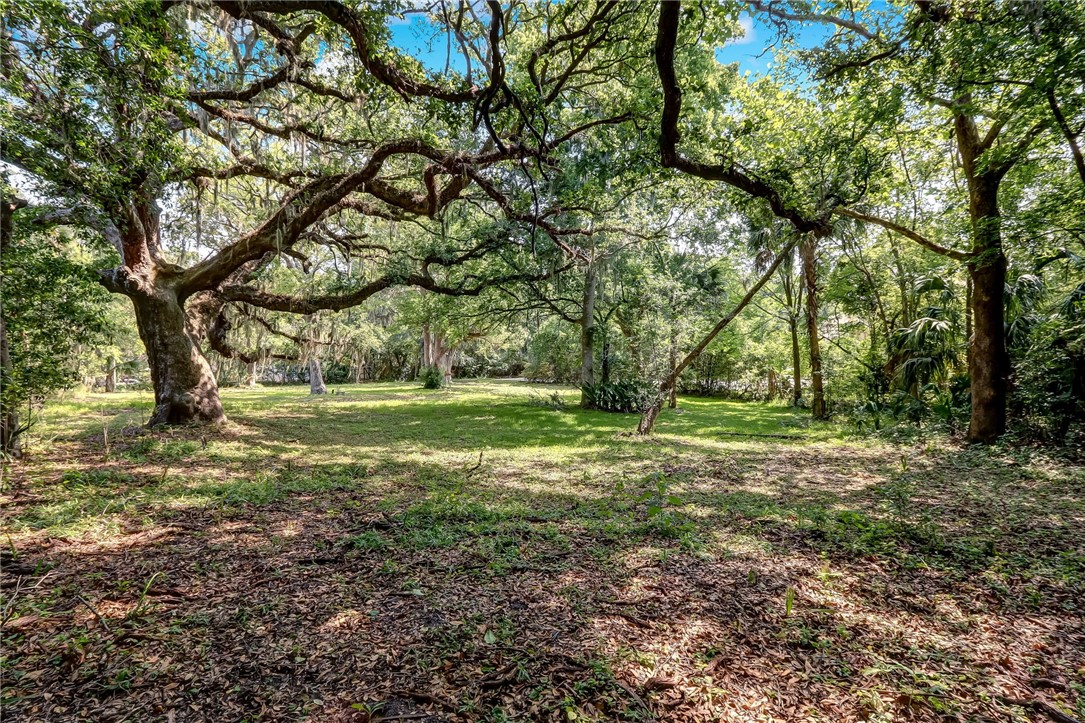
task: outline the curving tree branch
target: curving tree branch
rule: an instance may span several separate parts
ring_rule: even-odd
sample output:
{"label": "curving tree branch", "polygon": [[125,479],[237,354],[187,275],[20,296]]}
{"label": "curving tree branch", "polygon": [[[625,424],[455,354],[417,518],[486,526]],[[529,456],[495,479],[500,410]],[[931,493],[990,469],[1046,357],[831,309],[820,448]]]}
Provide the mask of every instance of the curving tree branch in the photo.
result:
{"label": "curving tree branch", "polygon": [[680,154],[677,147],[679,139],[678,123],[681,115],[682,95],[675,69],[675,56],[681,8],[679,1],[666,1],[661,3],[655,51],[657,70],[662,85],[664,105],[661,117],[660,154],[662,165],[703,179],[722,182],[739,189],[753,197],[765,200],[776,216],[787,220],[801,233],[814,233],[819,236],[827,235],[831,232],[830,211],[811,218],[785,199],[778,189],[733,163],[712,165],[689,159]]}

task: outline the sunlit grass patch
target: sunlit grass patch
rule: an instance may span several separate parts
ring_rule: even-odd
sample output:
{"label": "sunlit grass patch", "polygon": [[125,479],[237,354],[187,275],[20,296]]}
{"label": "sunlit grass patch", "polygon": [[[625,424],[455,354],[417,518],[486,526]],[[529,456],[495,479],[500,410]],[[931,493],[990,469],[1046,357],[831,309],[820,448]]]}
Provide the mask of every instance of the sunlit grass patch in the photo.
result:
{"label": "sunlit grass patch", "polygon": [[[1033,619],[1038,640],[1077,612],[1084,589],[1082,468],[1051,457],[1007,448],[965,449],[939,439],[912,446],[846,439],[834,424],[811,424],[804,412],[780,406],[683,397],[679,412],[664,411],[655,438],[633,436],[637,417],[580,410],[572,388],[480,381],[427,392],[412,384],[346,385],[317,400],[301,388],[223,390],[230,422],[224,429],[141,430],[138,394],[71,397],[51,410],[29,457],[12,468],[2,529],[16,562],[35,555],[64,582],[37,588],[13,607],[22,624],[69,615],[64,639],[40,638],[45,647],[116,645],[78,595],[97,608],[117,636],[153,627],[175,656],[190,648],[243,667],[229,652],[237,637],[291,671],[325,664],[315,650],[335,650],[327,660],[369,649],[383,635],[381,670],[415,671],[427,680],[463,668],[482,681],[492,674],[522,693],[545,690],[556,669],[577,672],[563,694],[571,701],[608,699],[634,721],[644,710],[622,685],[655,705],[672,690],[665,681],[681,678],[683,695],[718,713],[726,704],[767,706],[764,685],[780,666],[819,691],[840,690],[890,708],[902,695],[932,714],[956,715],[989,696],[973,663],[985,647],[1014,648],[1016,638],[1004,635],[1013,616]],[[139,695],[143,678],[172,674],[133,666],[103,683],[112,695]],[[460,709],[494,717],[466,693],[456,699]],[[1013,664],[1025,671],[1033,647],[1018,647]],[[568,402],[552,408],[532,400],[555,392]],[[121,576],[98,572],[113,564],[127,566]],[[222,669],[202,658],[192,665]]]}

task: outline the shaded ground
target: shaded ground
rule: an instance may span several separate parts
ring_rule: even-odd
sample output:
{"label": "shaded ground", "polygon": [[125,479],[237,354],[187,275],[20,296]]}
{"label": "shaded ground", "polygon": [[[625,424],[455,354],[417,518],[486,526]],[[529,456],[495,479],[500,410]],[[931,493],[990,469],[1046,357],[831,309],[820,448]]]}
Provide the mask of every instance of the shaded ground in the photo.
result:
{"label": "shaded ground", "polygon": [[[957,448],[941,441],[909,447],[841,440],[839,431],[781,407],[685,399],[682,414],[665,413],[655,440],[632,438],[633,417],[539,406],[554,389],[501,383],[462,383],[451,391],[425,392],[410,384],[342,387],[344,393],[313,400],[301,389],[226,392],[230,427],[212,435],[180,430],[146,435],[134,428],[147,413],[147,394],[94,395],[56,408],[29,459],[8,470],[3,501],[3,712],[9,720],[179,721],[582,720],[752,721],[1047,720],[1059,714],[1085,718],[1085,630],[1082,619],[1085,566],[1085,468],[1032,452]],[[798,435],[802,440],[735,436],[727,432]]]}

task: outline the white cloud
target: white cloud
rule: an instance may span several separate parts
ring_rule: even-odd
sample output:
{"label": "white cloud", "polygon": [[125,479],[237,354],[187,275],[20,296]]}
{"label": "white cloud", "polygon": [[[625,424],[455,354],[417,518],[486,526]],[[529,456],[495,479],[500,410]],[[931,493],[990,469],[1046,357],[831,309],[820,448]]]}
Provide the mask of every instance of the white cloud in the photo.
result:
{"label": "white cloud", "polygon": [[728,42],[731,45],[744,45],[754,42],[756,38],[756,32],[753,23],[753,17],[744,14],[739,17],[738,22],[742,35]]}

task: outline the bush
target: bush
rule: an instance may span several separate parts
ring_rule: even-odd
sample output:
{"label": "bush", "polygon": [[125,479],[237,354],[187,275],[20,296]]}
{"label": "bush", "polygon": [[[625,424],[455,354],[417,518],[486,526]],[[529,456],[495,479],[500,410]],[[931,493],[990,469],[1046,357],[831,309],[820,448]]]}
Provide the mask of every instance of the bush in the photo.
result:
{"label": "bush", "polygon": [[1015,360],[1010,399],[1010,410],[1019,432],[1026,437],[1063,445],[1076,436],[1073,431],[1085,422],[1085,321],[1075,323],[1071,320],[1055,317],[1037,325],[1030,336],[1028,345],[1017,349],[1018,356]]}
{"label": "bush", "polygon": [[567,407],[566,403],[560,392],[555,391],[546,396],[534,391],[529,401],[530,406],[545,408],[557,411],[565,411]]}
{"label": "bush", "polygon": [[424,389],[439,389],[445,386],[445,376],[443,371],[435,365],[423,366],[418,377],[421,382]]}
{"label": "bush", "polygon": [[616,382],[601,382],[583,386],[582,391],[587,400],[589,408],[608,412],[627,413],[640,413],[652,405],[659,391],[655,385],[641,381],[618,381]]}

